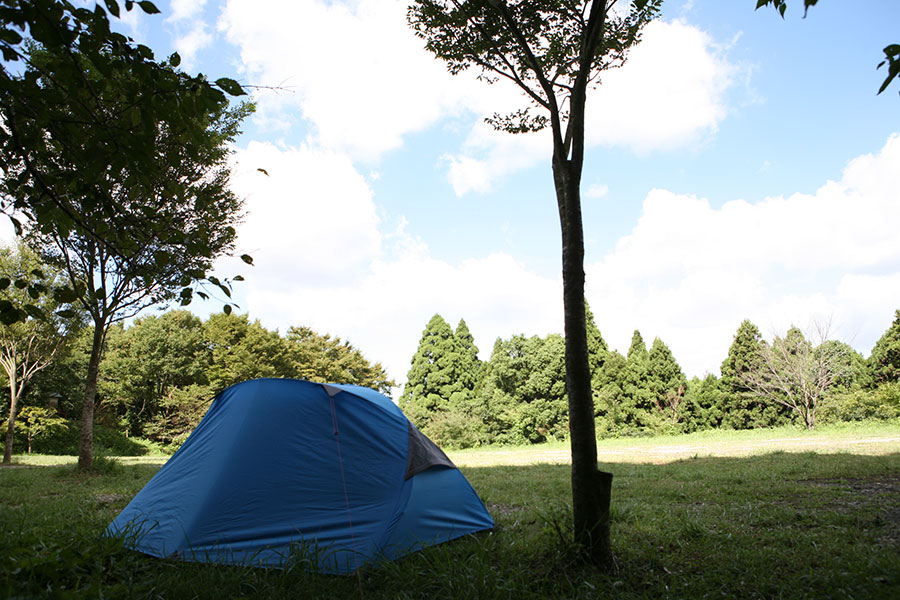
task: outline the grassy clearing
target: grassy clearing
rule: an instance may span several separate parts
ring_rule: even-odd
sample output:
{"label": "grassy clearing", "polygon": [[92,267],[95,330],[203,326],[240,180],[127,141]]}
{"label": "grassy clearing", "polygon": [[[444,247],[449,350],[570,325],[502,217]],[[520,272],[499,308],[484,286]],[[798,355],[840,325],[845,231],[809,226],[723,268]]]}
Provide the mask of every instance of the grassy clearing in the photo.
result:
{"label": "grassy clearing", "polygon": [[[671,435],[641,438],[619,438],[598,440],[598,457],[601,462],[613,462],[661,463],[693,457],[722,456],[752,456],[774,451],[797,452],[808,451],[837,453],[846,452],[857,454],[882,454],[900,451],[900,424],[874,422],[870,423],[851,423],[820,427],[813,431],[789,426],[780,428],[739,431],[715,430],[683,435]],[[498,448],[478,448],[448,453],[457,464],[467,466],[522,465],[544,463],[570,463],[569,442],[553,442],[541,445]]]}
{"label": "grassy clearing", "polygon": [[[154,473],[158,465],[105,463],[97,474],[78,474],[72,465],[0,469],[0,597],[149,598],[355,598],[405,598],[900,598],[900,454],[888,443],[866,455],[854,453],[773,452],[748,456],[716,456],[718,449],[735,441],[734,436],[708,441],[711,456],[654,462],[619,462],[602,466],[614,472],[613,535],[618,567],[606,575],[576,562],[569,547],[569,470],[566,464],[503,464],[508,449],[499,449],[495,465],[461,467],[498,522],[494,532],[458,540],[350,577],[321,576],[302,572],[196,565],[146,557],[120,548],[118,542],[102,538],[104,528]],[[857,430],[854,436],[890,438],[895,429]],[[738,441],[766,440],[737,436]],[[660,440],[630,441],[639,445]]]}

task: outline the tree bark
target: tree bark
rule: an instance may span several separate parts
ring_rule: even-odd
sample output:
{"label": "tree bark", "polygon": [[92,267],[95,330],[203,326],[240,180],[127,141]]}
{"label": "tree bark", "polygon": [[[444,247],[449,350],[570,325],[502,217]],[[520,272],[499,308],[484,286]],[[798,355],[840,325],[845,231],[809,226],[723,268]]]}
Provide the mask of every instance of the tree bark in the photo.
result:
{"label": "tree bark", "polygon": [[86,382],[82,412],[80,433],[78,469],[90,469],[93,459],[93,429],[94,407],[102,348],[104,339],[105,327],[95,320],[94,327],[94,332]]}
{"label": "tree bark", "polygon": [[11,456],[14,440],[14,436],[15,420],[20,391],[17,386],[16,370],[7,371],[9,381],[10,395],[10,411],[4,451],[3,464],[7,465],[11,464]]}
{"label": "tree bark", "polygon": [[569,408],[572,469],[573,513],[575,540],[584,550],[588,559],[595,564],[605,567],[612,564],[609,511],[611,498],[612,474],[597,469],[597,453],[593,401],[587,343],[584,288],[585,278],[583,265],[584,255],[583,229],[580,202],[580,166],[557,156],[554,160],[554,177],[559,205],[562,236],[564,312],[566,352],[566,386]]}

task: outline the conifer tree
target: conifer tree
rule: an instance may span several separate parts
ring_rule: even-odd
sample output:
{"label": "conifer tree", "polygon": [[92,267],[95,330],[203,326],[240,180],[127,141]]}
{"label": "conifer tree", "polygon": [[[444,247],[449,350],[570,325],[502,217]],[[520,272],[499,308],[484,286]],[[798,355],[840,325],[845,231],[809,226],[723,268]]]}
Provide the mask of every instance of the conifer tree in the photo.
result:
{"label": "conifer tree", "polygon": [[592,377],[592,386],[595,391],[601,387],[603,383],[600,377],[602,368],[608,353],[608,347],[599,330],[595,322],[594,316],[587,302],[585,302],[587,343],[588,347],[588,359]]}
{"label": "conifer tree", "polygon": [[737,429],[745,429],[774,426],[789,421],[789,415],[783,407],[769,402],[754,393],[743,381],[748,373],[759,369],[762,361],[761,346],[765,343],[757,326],[748,320],[744,320],[738,329],[728,355],[721,367],[721,376],[723,425]]}
{"label": "conifer tree", "polygon": [[648,386],[657,409],[668,422],[674,425],[680,421],[682,405],[687,383],[686,378],[668,346],[661,339],[656,337],[648,354]]}
{"label": "conifer tree", "polygon": [[874,385],[900,381],[900,310],[897,310],[892,324],[876,343],[868,360],[869,368]]}
{"label": "conifer tree", "polygon": [[623,405],[621,413],[623,417],[624,424],[630,428],[643,429],[655,425],[657,421],[654,417],[655,408],[652,393],[649,387],[649,354],[644,341],[639,331],[635,329],[626,358],[625,366],[622,372]]}
{"label": "conifer tree", "polygon": [[437,313],[429,321],[423,333],[417,350],[411,361],[411,366],[400,402],[401,407],[417,427],[424,430],[439,413],[451,411],[451,398],[466,389],[463,380],[467,379],[463,373],[463,355],[462,346],[450,325]]}
{"label": "conifer tree", "polygon": [[458,346],[457,351],[459,358],[459,368],[457,379],[462,388],[456,392],[456,397],[451,399],[451,403],[455,408],[465,411],[469,409],[480,381],[482,368],[482,364],[478,356],[478,348],[475,344],[474,339],[464,319],[460,319],[455,332],[455,338]]}

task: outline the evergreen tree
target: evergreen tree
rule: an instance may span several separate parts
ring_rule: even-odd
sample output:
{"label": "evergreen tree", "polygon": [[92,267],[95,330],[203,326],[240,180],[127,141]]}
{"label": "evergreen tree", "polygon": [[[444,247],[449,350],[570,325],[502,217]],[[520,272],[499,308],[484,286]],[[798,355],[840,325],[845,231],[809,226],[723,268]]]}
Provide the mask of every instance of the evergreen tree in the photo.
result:
{"label": "evergreen tree", "polygon": [[652,391],[649,384],[649,354],[644,341],[639,331],[635,329],[622,374],[623,405],[621,412],[623,419],[623,425],[628,429],[641,430],[654,427],[659,423]]}
{"label": "evergreen tree", "polygon": [[876,343],[868,361],[870,373],[874,384],[879,385],[886,383],[900,381],[900,308],[895,313],[894,322]]}
{"label": "evergreen tree", "polygon": [[474,399],[475,392],[479,385],[483,366],[481,361],[478,357],[478,348],[475,344],[474,339],[464,319],[460,319],[455,332],[455,338],[458,345],[459,365],[458,381],[461,385],[462,389],[456,392],[454,397],[450,397],[451,404],[459,410],[466,411]]}
{"label": "evergreen tree", "polygon": [[[474,389],[474,377],[470,370],[466,370],[466,357],[470,357],[475,344],[470,342],[470,350],[465,350],[450,326],[439,314],[435,314],[430,320],[424,331],[417,350],[411,361],[411,366],[400,402],[401,407],[417,427],[424,429],[441,413],[449,412],[454,408],[453,403],[464,403],[461,396]],[[464,327],[463,334],[468,330]]]}
{"label": "evergreen tree", "polygon": [[617,351],[613,350],[608,352],[599,373],[595,374],[594,380],[596,385],[595,404],[595,413],[598,436],[618,433],[623,427],[626,421],[624,409],[625,403],[625,397],[623,389],[626,358]]}
{"label": "evergreen tree", "polygon": [[723,404],[723,393],[720,381],[714,374],[707,374],[705,378],[694,377],[688,382],[684,400],[684,407],[682,413],[683,431],[687,433],[695,431],[717,428],[721,425],[723,418],[722,408]]}
{"label": "evergreen tree", "polygon": [[596,392],[604,383],[600,377],[602,367],[608,353],[608,347],[600,332],[595,322],[594,316],[587,302],[585,302],[586,324],[587,341],[589,362],[592,378],[592,387]]}
{"label": "evergreen tree", "polygon": [[681,420],[681,410],[687,383],[686,378],[668,346],[661,339],[656,337],[648,354],[648,387],[658,411],[673,426]]}
{"label": "evergreen tree", "polygon": [[545,337],[516,335],[508,340],[497,340],[486,370],[485,379],[478,400],[476,415],[484,424],[486,433],[491,440],[502,443],[536,443],[552,439],[561,439],[565,437],[568,425],[567,416],[567,399],[565,389],[565,346],[563,338],[555,333]]}
{"label": "evergreen tree", "polygon": [[752,391],[743,381],[747,373],[758,370],[762,363],[761,349],[764,342],[758,328],[748,320],[744,320],[739,327],[727,357],[721,367],[721,376],[723,425],[736,429],[771,427],[789,422],[790,418],[789,409],[777,404],[769,402]]}

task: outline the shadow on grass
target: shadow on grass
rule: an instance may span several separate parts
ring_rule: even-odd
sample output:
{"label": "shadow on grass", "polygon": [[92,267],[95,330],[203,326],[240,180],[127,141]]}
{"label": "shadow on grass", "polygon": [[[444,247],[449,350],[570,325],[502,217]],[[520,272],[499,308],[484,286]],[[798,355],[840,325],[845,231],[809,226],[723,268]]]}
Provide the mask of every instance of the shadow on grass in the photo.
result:
{"label": "shadow on grass", "polygon": [[694,458],[662,465],[617,463],[602,466],[614,473],[612,531],[618,569],[606,574],[577,562],[571,546],[569,466],[563,465],[499,466],[462,469],[498,523],[495,530],[433,547],[398,561],[362,570],[357,577],[317,575],[296,568],[278,569],[240,568],[155,559],[125,549],[101,535],[107,524],[152,475],[156,467],[124,464],[108,475],[81,479],[67,471],[27,470],[0,472],[0,574],[0,594],[40,597],[66,592],[76,597],[134,597],[148,594],[163,597],[335,597],[400,598],[660,598],[664,597],[819,598],[893,598],[900,589],[900,524],[897,499],[900,494],[900,454],[872,456],[783,452],[745,458]]}

